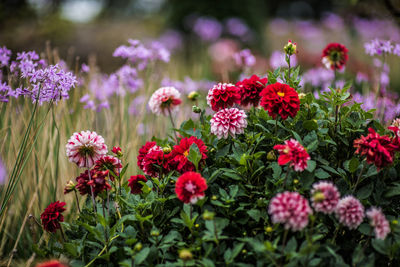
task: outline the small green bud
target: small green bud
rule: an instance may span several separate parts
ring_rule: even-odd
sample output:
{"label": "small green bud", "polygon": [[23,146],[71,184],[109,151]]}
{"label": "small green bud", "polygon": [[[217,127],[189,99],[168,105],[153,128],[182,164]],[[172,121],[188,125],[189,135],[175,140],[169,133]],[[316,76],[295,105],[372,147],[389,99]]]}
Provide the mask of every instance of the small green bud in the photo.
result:
{"label": "small green bud", "polygon": [[203,216],[203,219],[206,220],[213,220],[215,215],[215,213],[213,212],[211,212],[207,210],[205,210],[205,211],[202,216]]}
{"label": "small green bud", "polygon": [[193,106],[192,107],[192,111],[195,113],[201,113],[202,109],[201,111],[201,108],[195,105]]}
{"label": "small green bud", "polygon": [[290,56],[296,53],[297,51],[297,45],[296,43],[292,43],[292,42],[290,39],[287,44],[284,46],[284,50],[286,54]]}
{"label": "small green bud", "polygon": [[141,251],[143,246],[142,247],[142,243],[138,242],[140,243],[138,243],[134,246],[134,250],[137,251]]}
{"label": "small green bud", "polygon": [[321,202],[326,199],[325,198],[325,197],[323,193],[318,191],[319,192],[316,192],[313,196],[314,203],[315,202]]}
{"label": "small green bud", "polygon": [[392,223],[394,225],[398,225],[398,220],[392,220],[391,224]]}
{"label": "small green bud", "polygon": [[156,237],[157,237],[161,234],[160,233],[158,230],[155,230],[151,231],[151,236]]}
{"label": "small green bud", "polygon": [[167,154],[171,152],[171,148],[172,147],[168,146],[163,148],[163,152]]}
{"label": "small green bud", "polygon": [[269,226],[265,227],[265,232],[267,233],[271,233],[273,230],[273,228]]}
{"label": "small green bud", "polygon": [[217,196],[214,195],[210,198],[213,200],[217,200]]}
{"label": "small green bud", "polygon": [[267,156],[267,160],[271,161],[275,161],[276,159],[277,158],[274,150],[272,150],[268,152]]}
{"label": "small green bud", "polygon": [[298,184],[299,182],[299,180],[298,179],[294,179],[293,182],[294,184]]}
{"label": "small green bud", "polygon": [[200,95],[199,94],[197,91],[193,91],[188,94],[188,99],[192,101],[196,101]]}
{"label": "small green bud", "polygon": [[195,228],[199,228],[200,225],[199,224],[195,224]]}
{"label": "small green bud", "polygon": [[243,253],[241,254],[246,254],[247,252],[246,248],[245,250],[244,248],[241,252]]}

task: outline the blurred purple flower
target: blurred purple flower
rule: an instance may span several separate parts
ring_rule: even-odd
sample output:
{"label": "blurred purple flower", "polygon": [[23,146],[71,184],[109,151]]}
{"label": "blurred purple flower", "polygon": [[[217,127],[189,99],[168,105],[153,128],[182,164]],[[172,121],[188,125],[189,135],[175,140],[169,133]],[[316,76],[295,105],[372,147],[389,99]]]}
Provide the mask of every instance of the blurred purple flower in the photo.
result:
{"label": "blurred purple flower", "polygon": [[8,66],[11,54],[11,51],[4,46],[2,47],[0,47],[0,67]]}
{"label": "blurred purple flower", "polygon": [[245,22],[242,19],[238,18],[228,18],[225,23],[226,29],[228,33],[234,36],[240,37],[244,37],[249,34],[250,29],[249,28]]}
{"label": "blurred purple flower", "polygon": [[139,88],[143,86],[143,80],[139,78],[138,79],[138,74],[136,69],[128,65],[125,65],[119,69],[116,73],[118,76],[120,84],[123,88],[128,90],[131,93],[135,93]]}
{"label": "blurred purple flower", "polygon": [[331,85],[332,82],[334,78],[334,74],[332,71],[322,67],[316,67],[318,68],[314,68],[307,70],[303,75],[302,81],[306,84],[311,84],[312,87],[315,87],[326,88]]}
{"label": "blurred purple flower", "polygon": [[288,21],[284,19],[280,18],[276,18],[271,20],[270,21],[268,27],[270,32],[271,32],[274,34],[282,36],[288,34],[290,29],[290,25]]}
{"label": "blurred purple flower", "polygon": [[143,95],[140,95],[133,99],[128,109],[128,113],[131,115],[137,116],[140,115],[143,108],[143,104],[148,103],[146,102],[147,98],[147,97]]}
{"label": "blurred purple flower", "polygon": [[30,74],[35,72],[36,68],[38,67],[38,63],[39,57],[37,53],[33,51],[28,51],[30,52],[25,52],[17,53],[17,57],[15,61],[12,62],[10,68],[11,72],[16,73],[19,71],[21,73],[21,77],[25,78],[29,76]]}
{"label": "blurred purple flower", "polygon": [[357,72],[356,78],[356,82],[360,84],[361,83],[370,81],[369,80],[369,79],[367,75],[367,74],[361,72]]}
{"label": "blurred purple flower", "polygon": [[393,50],[393,54],[399,56],[400,56],[400,44],[395,44],[395,46]]}
{"label": "blurred purple flower", "polygon": [[193,91],[201,91],[208,92],[209,89],[212,88],[215,83],[212,81],[206,80],[202,80],[196,81],[191,79],[190,77],[186,76],[183,81],[173,80],[170,79],[166,77],[161,81],[161,85],[162,87],[169,86],[175,87],[179,92],[186,94],[188,94]]}
{"label": "blurred purple flower", "polygon": [[323,17],[322,22],[324,26],[332,30],[340,31],[340,30],[344,28],[344,24],[343,19],[339,16],[333,13],[327,13],[323,15]]}
{"label": "blurred purple flower", "polygon": [[[285,59],[285,53],[280,51],[274,51],[271,55],[269,62],[272,69],[275,69],[279,67],[288,67],[288,65]],[[295,67],[297,64],[297,59],[296,55],[292,55],[290,58],[290,61],[291,67]]]}
{"label": "blurred purple flower", "polygon": [[183,47],[183,38],[182,34],[178,31],[170,29],[168,29],[162,34],[158,40],[158,41],[164,45],[164,47],[170,51],[179,50]]}
{"label": "blurred purple flower", "polygon": [[0,157],[0,185],[4,185],[6,183],[7,177],[7,172],[6,168],[3,163]]}
{"label": "blurred purple flower", "polygon": [[391,44],[393,43],[389,40],[383,40],[375,39],[368,42],[367,41],[364,45],[365,50],[366,54],[371,55],[369,56],[381,55],[386,53],[389,54],[395,52],[397,53],[397,49],[396,51],[394,51],[395,46],[399,45],[397,44]]}
{"label": "blurred purple flower", "polygon": [[200,17],[195,20],[193,27],[193,32],[197,35],[204,41],[214,41],[218,39],[221,36],[223,27],[222,26],[219,21],[211,17]]}
{"label": "blurred purple flower", "polygon": [[86,73],[88,73],[90,71],[90,67],[86,64],[84,62],[81,66],[81,72]]}
{"label": "blurred purple flower", "polygon": [[353,19],[353,24],[356,30],[361,36],[365,40],[369,40],[373,38],[386,39],[390,39],[396,42],[400,42],[400,31],[397,25],[393,21],[387,20],[380,20],[376,19],[372,20],[364,19],[357,17]]}
{"label": "blurred purple flower", "polygon": [[11,87],[5,82],[2,83],[0,80],[0,102],[7,102],[9,101],[8,98],[10,96],[10,92],[12,91]]}
{"label": "blurred purple flower", "polygon": [[250,49],[244,49],[239,52],[234,54],[234,58],[237,65],[241,67],[250,67],[256,64],[256,59],[254,55],[252,54]]}

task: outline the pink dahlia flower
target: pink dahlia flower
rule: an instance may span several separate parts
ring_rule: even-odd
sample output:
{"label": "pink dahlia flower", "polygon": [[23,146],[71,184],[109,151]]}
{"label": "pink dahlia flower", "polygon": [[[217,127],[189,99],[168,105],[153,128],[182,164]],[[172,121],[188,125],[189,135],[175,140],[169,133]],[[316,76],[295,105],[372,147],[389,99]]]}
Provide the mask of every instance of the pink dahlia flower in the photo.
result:
{"label": "pink dahlia flower", "polygon": [[367,217],[371,220],[370,221],[372,227],[373,225],[376,238],[384,240],[386,237],[389,232],[390,234],[390,228],[389,223],[385,217],[385,216],[380,208],[372,207],[366,213]]}
{"label": "pink dahlia flower", "polygon": [[213,86],[213,88],[209,90],[207,97],[207,104],[215,111],[233,106],[235,103],[239,104],[241,100],[241,97],[239,93],[239,88],[234,85],[235,84],[225,83],[217,83],[219,84]]}
{"label": "pink dahlia flower", "polygon": [[330,182],[320,181],[322,182],[315,183],[311,191],[312,196],[311,201],[312,199],[312,205],[316,212],[321,212],[326,214],[330,214],[335,211],[337,205],[339,201],[340,194],[336,186]]}
{"label": "pink dahlia flower", "polygon": [[211,133],[217,135],[218,139],[224,138],[226,139],[230,134],[233,138],[237,134],[242,134],[247,126],[247,119],[246,121],[247,116],[244,111],[240,110],[236,108],[227,108],[217,112],[210,121],[211,123]]}
{"label": "pink dahlia flower", "polygon": [[307,200],[297,192],[289,192],[288,191],[281,193],[277,194],[271,201],[269,205],[269,213],[272,217],[272,223],[283,223],[285,228],[286,229],[290,229],[294,231],[298,231],[303,229],[307,226],[308,222],[308,218],[312,211]]}
{"label": "pink dahlia flower", "polygon": [[278,161],[279,165],[284,165],[288,163],[292,167],[293,167],[295,171],[305,171],[303,170],[307,168],[307,161],[310,160],[310,157],[306,150],[299,142],[294,139],[289,139],[291,140],[286,140],[284,145],[275,145],[274,148],[276,151],[277,149],[280,154]]}
{"label": "pink dahlia flower", "polygon": [[81,131],[81,132],[73,134],[68,141],[66,148],[66,153],[68,158],[70,162],[75,162],[80,168],[85,167],[89,168],[93,166],[97,160],[107,153],[107,147],[103,138],[95,132],[87,131]]}
{"label": "pink dahlia flower", "polygon": [[364,216],[364,208],[362,204],[361,204],[359,200],[352,196],[347,196],[341,199],[340,199],[337,205],[335,212],[339,222],[351,229],[355,229],[362,223]]}
{"label": "pink dahlia flower", "polygon": [[173,87],[162,87],[160,88],[154,92],[149,101],[149,106],[151,110],[154,114],[159,115],[164,114],[162,115],[167,116],[169,112],[174,112],[178,109],[178,105],[181,104],[182,100],[180,98],[180,94],[178,90]]}

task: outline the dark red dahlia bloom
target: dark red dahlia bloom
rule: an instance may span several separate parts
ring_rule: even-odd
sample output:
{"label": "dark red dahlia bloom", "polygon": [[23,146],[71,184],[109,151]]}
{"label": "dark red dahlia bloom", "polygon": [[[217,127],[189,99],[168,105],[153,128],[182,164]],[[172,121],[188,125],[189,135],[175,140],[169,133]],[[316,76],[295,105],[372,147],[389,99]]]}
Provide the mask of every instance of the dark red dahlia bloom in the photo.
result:
{"label": "dark red dahlia bloom", "polygon": [[395,136],[392,139],[392,146],[393,146],[395,151],[399,152],[400,150],[400,128],[396,126],[389,126],[388,129],[394,132]]}
{"label": "dark red dahlia bloom", "polygon": [[51,260],[46,262],[40,263],[39,263],[35,266],[38,267],[68,267],[68,266],[63,264],[57,260]]}
{"label": "dark red dahlia bloom", "polygon": [[128,185],[131,189],[131,193],[134,194],[140,194],[142,193],[142,189],[143,185],[139,183],[141,181],[145,183],[147,182],[147,178],[143,175],[134,175],[136,176],[131,176],[129,180],[128,181]]}
{"label": "dark red dahlia bloom", "polygon": [[143,160],[148,153],[150,149],[156,146],[157,146],[156,142],[152,141],[154,142],[148,142],[139,149],[139,153],[137,157],[137,164],[142,171],[143,169]]}
{"label": "dark red dahlia bloom", "polygon": [[199,173],[193,172],[186,172],[180,176],[177,180],[175,187],[175,191],[177,196],[182,202],[187,203],[192,203],[192,204],[196,203],[198,199],[202,199],[205,195],[204,191],[207,189],[207,185],[206,181]]}
{"label": "dark red dahlia bloom", "polygon": [[121,157],[123,156],[122,149],[119,147],[118,146],[114,146],[112,150],[112,151],[117,157]]}
{"label": "dark red dahlia bloom", "polygon": [[325,48],[322,53],[322,61],[325,66],[333,70],[336,69],[340,70],[344,67],[348,59],[348,50],[344,45],[337,43],[329,43]]}
{"label": "dark red dahlia bloom", "polygon": [[243,79],[243,80],[236,83],[236,85],[239,89],[239,93],[241,97],[241,103],[239,103],[243,106],[253,105],[254,107],[258,107],[261,97],[260,95],[261,91],[266,87],[263,85],[267,84],[268,80],[267,78],[260,78],[256,75],[252,75],[249,79]]}
{"label": "dark red dahlia bloom", "polygon": [[44,211],[41,215],[41,221],[44,229],[49,232],[53,233],[57,231],[56,230],[61,228],[60,223],[64,221],[64,216],[63,218],[62,212],[66,210],[64,207],[67,204],[64,202],[57,201],[52,203],[51,203]]}
{"label": "dark red dahlia bloom", "polygon": [[278,114],[283,120],[286,120],[288,116],[295,117],[300,108],[300,102],[298,94],[296,90],[285,84],[277,83],[269,85],[260,93],[261,98],[261,102],[260,104],[264,109],[268,111],[269,115],[275,119]]}
{"label": "dark red dahlia bloom", "polygon": [[176,168],[177,172],[184,173],[190,171],[194,171],[195,167],[193,163],[188,160],[189,151],[192,144],[196,144],[202,156],[203,162],[207,157],[206,153],[208,152],[206,146],[202,140],[192,136],[188,138],[181,138],[179,145],[175,145],[173,150],[170,156],[170,161],[171,167]]}
{"label": "dark red dahlia bloom", "polygon": [[239,88],[232,84],[223,83],[219,83],[209,90],[207,97],[207,102],[210,107],[215,111],[233,106],[235,103],[238,104],[240,103],[241,97],[239,93]]}
{"label": "dark red dahlia bloom", "polygon": [[79,175],[76,179],[77,184],[76,188],[80,193],[82,195],[88,194],[91,195],[91,190],[90,185],[91,187],[92,185],[93,189],[94,196],[98,196],[97,195],[105,190],[110,190],[111,188],[110,184],[108,183],[109,173],[108,171],[97,171],[93,169],[90,172],[91,176],[91,180],[90,182],[88,172],[87,170]]}
{"label": "dark red dahlia bloom", "polygon": [[394,151],[396,150],[396,145],[392,143],[392,139],[387,136],[381,136],[372,128],[368,128],[369,134],[366,136],[362,136],[354,141],[354,147],[357,149],[355,153],[363,155],[366,155],[367,163],[371,164],[375,164],[378,169],[385,167],[393,162]]}
{"label": "dark red dahlia bloom", "polygon": [[295,171],[303,171],[306,167],[307,169],[307,161],[310,160],[310,157],[306,150],[298,141],[294,139],[289,139],[291,140],[286,140],[284,145],[276,145],[275,144],[274,149],[279,151],[280,155],[278,159],[279,166],[280,165],[284,165],[288,163],[292,167],[293,167]]}
{"label": "dark red dahlia bloom", "polygon": [[165,154],[162,149],[162,148],[158,146],[154,146],[153,149],[152,147],[142,161],[143,169],[142,169],[145,174],[154,177],[161,173],[166,173],[170,171],[169,158],[169,154]]}
{"label": "dark red dahlia bloom", "polygon": [[[94,166],[94,170],[97,171],[107,171],[111,170],[114,174],[118,176],[122,168],[122,166],[121,161],[117,158],[113,156],[105,155],[106,156],[102,156],[99,160],[96,161],[96,165]],[[111,174],[110,177],[113,181],[114,178]]]}

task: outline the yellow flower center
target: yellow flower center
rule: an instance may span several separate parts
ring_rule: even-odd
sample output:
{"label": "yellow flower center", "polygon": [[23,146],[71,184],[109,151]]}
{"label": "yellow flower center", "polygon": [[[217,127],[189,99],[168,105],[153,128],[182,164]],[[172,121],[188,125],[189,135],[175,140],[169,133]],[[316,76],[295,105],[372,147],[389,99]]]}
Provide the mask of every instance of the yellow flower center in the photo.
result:
{"label": "yellow flower center", "polygon": [[187,150],[182,154],[186,157],[187,157],[189,153],[189,150]]}
{"label": "yellow flower center", "polygon": [[283,92],[277,92],[278,96],[283,97],[285,96],[285,93]]}

